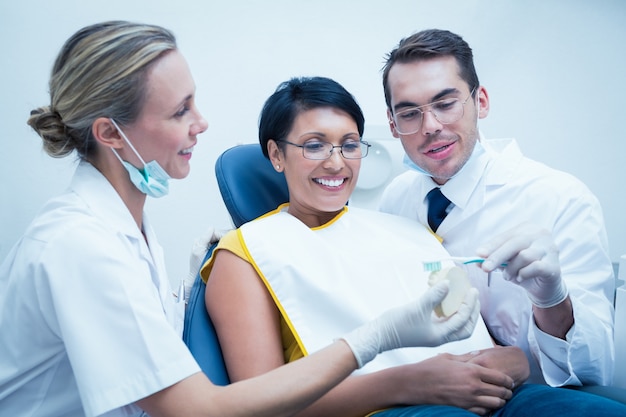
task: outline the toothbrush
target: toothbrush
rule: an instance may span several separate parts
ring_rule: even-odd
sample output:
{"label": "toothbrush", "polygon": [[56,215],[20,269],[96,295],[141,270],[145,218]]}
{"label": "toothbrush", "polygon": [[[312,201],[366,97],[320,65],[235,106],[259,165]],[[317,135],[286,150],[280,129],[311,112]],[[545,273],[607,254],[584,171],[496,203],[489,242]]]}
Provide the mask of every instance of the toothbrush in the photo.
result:
{"label": "toothbrush", "polygon": [[[450,257],[435,261],[423,262],[424,270],[426,272],[436,272],[442,270],[442,261],[449,260],[458,263],[464,264],[481,263],[485,261],[485,258],[475,257]],[[487,273],[487,286],[490,287],[491,277],[491,273]],[[508,265],[506,263],[502,263],[499,267],[505,267]]]}
{"label": "toothbrush", "polygon": [[[449,260],[458,263],[464,264],[481,263],[485,261],[485,258],[475,257],[450,257],[435,261],[423,262],[424,271],[429,272],[434,272],[442,270],[442,261]],[[506,267],[508,264],[504,263],[499,266]]]}

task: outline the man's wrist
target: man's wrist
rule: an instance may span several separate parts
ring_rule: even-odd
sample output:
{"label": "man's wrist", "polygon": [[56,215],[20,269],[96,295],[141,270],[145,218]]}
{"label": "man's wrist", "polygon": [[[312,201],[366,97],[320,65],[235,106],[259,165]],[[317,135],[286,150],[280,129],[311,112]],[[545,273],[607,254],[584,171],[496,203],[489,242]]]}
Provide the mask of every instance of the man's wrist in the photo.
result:
{"label": "man's wrist", "polygon": [[563,280],[559,278],[558,284],[556,284],[554,289],[552,289],[551,293],[547,298],[543,293],[539,296],[533,294],[527,291],[527,295],[534,306],[540,308],[550,308],[555,306],[561,303],[567,299],[568,295],[568,290]]}

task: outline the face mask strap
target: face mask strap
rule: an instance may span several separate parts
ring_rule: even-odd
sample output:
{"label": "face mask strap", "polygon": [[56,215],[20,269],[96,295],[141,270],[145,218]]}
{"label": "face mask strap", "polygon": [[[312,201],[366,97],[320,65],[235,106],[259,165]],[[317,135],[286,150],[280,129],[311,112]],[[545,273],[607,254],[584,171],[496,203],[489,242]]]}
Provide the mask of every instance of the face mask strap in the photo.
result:
{"label": "face mask strap", "polygon": [[[136,150],[135,148],[124,133],[119,127],[115,121],[111,118],[108,119],[113,123],[113,124],[117,130],[122,136],[123,138],[138,158],[142,164],[145,170],[146,163]],[[117,152],[112,148],[111,148],[114,152],[120,161],[122,161]]]}
{"label": "face mask strap", "polygon": [[115,149],[111,147],[112,148],[110,148],[119,161],[123,164],[124,162],[121,158],[118,153]]}

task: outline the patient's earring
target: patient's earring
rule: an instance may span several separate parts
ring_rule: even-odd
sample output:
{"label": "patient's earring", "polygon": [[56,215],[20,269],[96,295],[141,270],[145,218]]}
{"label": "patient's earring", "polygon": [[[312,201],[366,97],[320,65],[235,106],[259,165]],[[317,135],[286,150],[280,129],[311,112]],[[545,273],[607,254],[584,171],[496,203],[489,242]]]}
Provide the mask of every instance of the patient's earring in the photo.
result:
{"label": "patient's earring", "polygon": [[276,170],[279,170],[281,168],[279,167],[281,166],[277,165],[275,166]]}

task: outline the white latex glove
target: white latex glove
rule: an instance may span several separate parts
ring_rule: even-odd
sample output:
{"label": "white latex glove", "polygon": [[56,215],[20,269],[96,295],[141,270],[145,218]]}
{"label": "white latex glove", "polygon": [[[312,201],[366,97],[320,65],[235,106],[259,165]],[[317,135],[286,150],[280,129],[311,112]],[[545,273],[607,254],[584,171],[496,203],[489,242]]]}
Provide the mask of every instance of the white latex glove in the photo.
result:
{"label": "white latex glove", "polygon": [[524,223],[498,236],[488,243],[477,249],[477,254],[487,259],[482,265],[483,270],[490,272],[503,263],[508,264],[504,269],[504,279],[519,285],[525,289],[529,298],[534,305],[541,308],[548,308],[559,304],[567,298],[568,292],[565,283],[561,277],[558,249],[554,243],[550,233],[530,223]]}
{"label": "white latex glove", "polygon": [[189,262],[189,270],[187,278],[184,280],[185,300],[188,300],[193,284],[208,250],[212,244],[218,242],[225,232],[215,230],[212,226],[202,235],[196,239],[192,247]]}
{"label": "white latex glove", "polygon": [[356,329],[343,337],[353,351],[360,368],[373,359],[377,354],[385,351],[403,347],[430,347],[453,341],[467,338],[472,334],[479,315],[480,308],[477,289],[472,288],[468,293],[464,302],[456,313],[446,319],[437,317],[432,310],[444,299],[448,292],[448,281],[442,281],[429,289],[420,299],[399,307],[389,310],[374,320]]}

